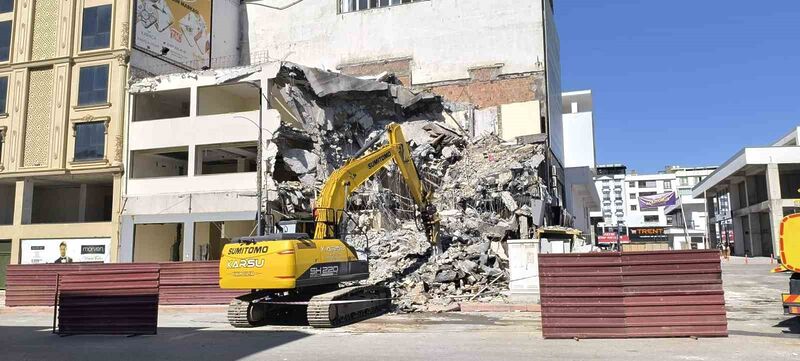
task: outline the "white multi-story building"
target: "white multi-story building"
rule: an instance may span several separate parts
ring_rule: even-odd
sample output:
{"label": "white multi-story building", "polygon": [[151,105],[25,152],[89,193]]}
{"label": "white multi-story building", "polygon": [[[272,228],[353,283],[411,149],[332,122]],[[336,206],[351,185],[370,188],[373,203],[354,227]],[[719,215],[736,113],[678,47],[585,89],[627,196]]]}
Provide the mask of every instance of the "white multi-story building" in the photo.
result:
{"label": "white multi-story building", "polygon": [[253,234],[257,204],[256,197],[258,120],[261,113],[266,142],[280,125],[280,113],[272,109],[259,110],[260,85],[266,88],[279,69],[276,63],[255,67],[170,75],[143,79],[130,85],[131,105],[127,125],[124,196],[122,211],[119,262],[187,261],[213,259],[228,239]]}
{"label": "white multi-story building", "polygon": [[[712,172],[716,167],[702,167],[688,168],[676,166],[669,166],[662,172],[654,174],[626,174],[625,165],[599,165],[595,182],[596,186],[601,195],[602,211],[592,215],[603,219],[598,226],[605,230],[611,230],[622,224],[624,233],[629,234],[635,229],[644,227],[662,228],[665,235],[662,240],[668,242],[673,249],[702,248],[705,241],[706,210],[702,201],[692,200],[691,195],[692,188]],[[676,205],[642,209],[639,201],[640,197],[667,193],[676,192]]]}
{"label": "white multi-story building", "polygon": [[564,156],[566,188],[565,202],[567,210],[574,218],[573,227],[580,230],[591,237],[592,231],[590,212],[600,210],[600,203],[599,194],[594,184],[595,170],[596,166],[595,157],[594,121],[592,106],[592,94],[591,90],[578,91],[563,93],[562,97],[563,111]]}
{"label": "white multi-story building", "polygon": [[624,223],[626,212],[627,202],[624,196],[624,183],[627,170],[626,166],[619,164],[610,164],[608,165],[598,165],[596,171],[595,186],[600,196],[601,204],[601,212],[592,212],[592,218],[601,218],[600,226],[605,228],[610,227],[616,227],[620,222]]}
{"label": "white multi-story building", "polygon": [[665,227],[671,225],[671,221],[666,215],[664,211],[666,207],[648,208],[641,208],[639,202],[639,198],[645,196],[650,196],[675,191],[675,182],[676,178],[674,174],[630,174],[625,177],[624,186],[624,197],[627,203],[627,208],[625,209],[624,222],[628,227]]}

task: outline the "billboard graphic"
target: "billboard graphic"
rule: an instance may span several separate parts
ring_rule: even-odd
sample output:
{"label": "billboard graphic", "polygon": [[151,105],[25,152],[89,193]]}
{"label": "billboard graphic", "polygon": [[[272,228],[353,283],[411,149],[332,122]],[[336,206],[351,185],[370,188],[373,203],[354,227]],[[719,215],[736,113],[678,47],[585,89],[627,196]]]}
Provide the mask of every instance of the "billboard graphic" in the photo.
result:
{"label": "billboard graphic", "polygon": [[670,206],[676,204],[676,192],[666,192],[668,193],[659,194],[648,196],[643,196],[639,197],[639,208],[643,209],[652,208],[657,208],[663,206]]}
{"label": "billboard graphic", "polygon": [[631,242],[668,242],[668,237],[665,231],[665,227],[631,227],[629,230],[630,234],[629,235]]}
{"label": "billboard graphic", "polygon": [[106,263],[110,262],[110,238],[91,238],[87,239],[37,239],[21,240],[21,264],[67,263],[90,262],[101,262]]}
{"label": "billboard graphic", "polygon": [[192,68],[200,68],[210,64],[211,50],[211,26],[212,0],[136,0],[136,7],[134,47],[171,62],[185,65]]}
{"label": "billboard graphic", "polygon": [[[617,232],[606,232],[598,236],[598,244],[617,244]],[[622,234],[620,237],[620,243],[630,243],[630,239],[628,235]]]}

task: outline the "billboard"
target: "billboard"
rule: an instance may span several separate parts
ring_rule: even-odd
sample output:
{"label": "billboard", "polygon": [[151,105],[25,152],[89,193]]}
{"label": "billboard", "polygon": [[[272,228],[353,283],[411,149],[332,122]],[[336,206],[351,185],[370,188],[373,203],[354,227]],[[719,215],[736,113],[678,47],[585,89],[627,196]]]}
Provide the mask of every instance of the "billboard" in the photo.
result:
{"label": "billboard", "polygon": [[630,227],[629,232],[629,237],[632,242],[668,242],[668,237],[665,231],[666,227]]}
{"label": "billboard", "polygon": [[88,238],[86,239],[33,239],[21,240],[20,264],[27,264],[62,263],[95,262],[101,262],[106,263],[110,262],[110,238]]}
{"label": "billboard", "polygon": [[[598,236],[598,244],[617,244],[617,232],[606,232]],[[620,237],[620,243],[630,243],[630,239],[628,235],[622,234]]]}
{"label": "billboard", "polygon": [[676,192],[668,192],[666,193],[659,194],[648,196],[643,196],[639,197],[639,209],[649,209],[656,208],[664,206],[671,206],[676,204]]}
{"label": "billboard", "polygon": [[183,65],[190,68],[197,69],[210,65],[211,49],[212,0],[136,0],[134,40],[133,47],[174,64]]}

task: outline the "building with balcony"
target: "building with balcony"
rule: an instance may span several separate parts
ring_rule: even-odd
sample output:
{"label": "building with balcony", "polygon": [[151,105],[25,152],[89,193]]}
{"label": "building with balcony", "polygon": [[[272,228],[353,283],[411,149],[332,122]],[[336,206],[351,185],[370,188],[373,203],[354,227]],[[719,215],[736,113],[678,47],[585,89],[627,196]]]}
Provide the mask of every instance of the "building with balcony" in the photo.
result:
{"label": "building with balcony", "polygon": [[[784,216],[800,212],[800,127],[795,127],[784,136],[770,145],[762,147],[750,147],[742,149],[692,189],[692,197],[705,201],[708,209],[714,210],[714,217],[707,218],[710,242],[714,245],[720,242],[728,242],[732,247],[732,253],[741,256],[775,256],[780,238],[780,224]],[[729,204],[729,211],[724,208],[725,203]]]}
{"label": "building with balcony", "polygon": [[276,110],[266,109],[260,112],[262,92],[276,75],[280,65],[274,63],[248,67],[177,74],[141,79],[131,85],[131,105],[127,125],[124,193],[119,262],[184,261],[218,259],[222,245],[232,238],[255,234],[256,214],[258,120],[261,115],[265,140],[270,139],[280,125],[280,116]]}

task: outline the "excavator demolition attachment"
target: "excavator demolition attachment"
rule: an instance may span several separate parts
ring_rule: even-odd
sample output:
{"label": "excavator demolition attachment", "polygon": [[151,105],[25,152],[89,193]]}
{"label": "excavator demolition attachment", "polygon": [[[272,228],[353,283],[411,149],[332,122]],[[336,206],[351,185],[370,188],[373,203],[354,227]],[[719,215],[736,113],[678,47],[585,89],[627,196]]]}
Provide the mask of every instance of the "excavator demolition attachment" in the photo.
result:
{"label": "excavator demolition attachment", "polygon": [[387,128],[388,144],[369,152],[381,137],[376,138],[331,175],[325,183],[317,200],[313,221],[297,222],[282,228],[286,230],[293,228],[292,232],[271,234],[266,236],[241,238],[223,248],[220,264],[220,287],[224,289],[250,289],[250,293],[236,298],[229,305],[228,320],[234,327],[250,327],[268,324],[295,322],[304,316],[312,327],[336,327],[384,313],[391,305],[391,292],[387,287],[379,285],[359,285],[340,288],[339,283],[366,280],[369,276],[368,261],[359,259],[355,249],[344,241],[347,219],[345,208],[348,196],[392,160],[396,163],[419,210],[419,216],[429,240],[438,248],[439,217],[435,207],[431,203],[432,193],[421,182],[408,145],[398,124],[391,123]]}

